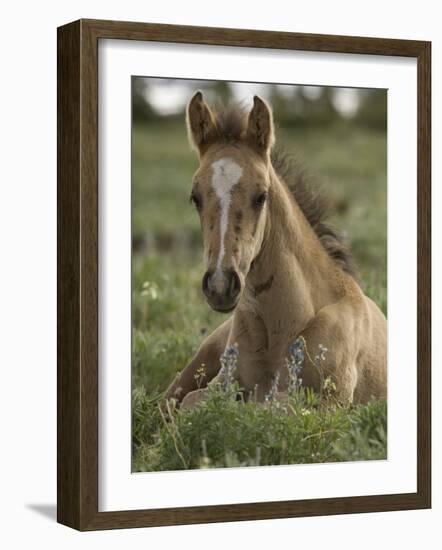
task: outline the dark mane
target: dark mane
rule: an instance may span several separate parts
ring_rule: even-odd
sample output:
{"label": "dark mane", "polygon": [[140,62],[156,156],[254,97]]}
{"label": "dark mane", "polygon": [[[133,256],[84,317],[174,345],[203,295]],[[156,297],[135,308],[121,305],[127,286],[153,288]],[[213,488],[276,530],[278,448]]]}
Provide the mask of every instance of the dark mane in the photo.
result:
{"label": "dark mane", "polygon": [[[342,235],[335,230],[327,221],[330,214],[330,208],[329,203],[320,192],[317,186],[312,183],[292,157],[278,147],[272,149],[271,158],[272,164],[279,177],[287,186],[327,253],[346,273],[356,276],[351,253]],[[226,107],[218,106],[215,110],[216,124],[220,141],[228,143],[238,143],[244,138],[247,122],[247,113],[241,105],[234,104]]]}
{"label": "dark mane", "polygon": [[321,192],[319,187],[313,183],[299,167],[292,157],[278,148],[273,148],[271,155],[272,165],[280,178],[288,187],[307,220],[315,232],[323,247],[331,258],[346,272],[355,277],[355,270],[352,258],[351,252],[342,235],[327,221],[331,212],[330,203]]}

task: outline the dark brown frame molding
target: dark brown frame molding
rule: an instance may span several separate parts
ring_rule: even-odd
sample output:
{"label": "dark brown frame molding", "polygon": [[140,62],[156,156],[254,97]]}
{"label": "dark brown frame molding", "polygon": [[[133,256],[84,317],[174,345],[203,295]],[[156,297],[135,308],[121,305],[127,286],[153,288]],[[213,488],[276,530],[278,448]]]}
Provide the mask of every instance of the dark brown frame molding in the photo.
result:
{"label": "dark brown frame molding", "polygon": [[[431,217],[431,42],[325,35],[92,20],[80,20],[58,28],[58,215],[58,398],[57,513],[59,522],[80,530],[88,530],[231,521],[429,508],[431,504],[431,383],[430,357],[431,335]],[[417,493],[208,506],[107,512],[98,512],[98,170],[98,39],[117,39],[312,51],[413,57],[417,58],[418,76],[418,196],[418,314],[417,441]]]}

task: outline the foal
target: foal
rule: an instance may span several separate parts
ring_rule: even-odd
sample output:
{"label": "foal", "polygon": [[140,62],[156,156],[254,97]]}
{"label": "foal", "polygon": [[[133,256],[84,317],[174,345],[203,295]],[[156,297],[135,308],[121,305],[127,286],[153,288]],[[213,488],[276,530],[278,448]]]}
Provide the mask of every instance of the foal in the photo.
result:
{"label": "foal", "polygon": [[[227,345],[238,343],[239,355],[235,376],[246,395],[253,391],[258,401],[263,401],[279,372],[279,391],[287,390],[289,375],[285,362],[290,344],[301,335],[307,347],[302,373],[302,384],[319,391],[322,376],[311,359],[321,343],[328,349],[323,366],[323,375],[331,377],[336,386],[336,396],[340,401],[365,403],[372,398],[386,398],[386,319],[376,304],[362,292],[351,273],[348,254],[338,237],[324,224],[318,203],[304,192],[299,176],[283,173],[271,152],[274,141],[273,119],[269,106],[257,96],[248,116],[238,109],[213,112],[205,102],[201,93],[197,91],[187,107],[188,136],[199,155],[199,167],[194,176],[191,198],[200,216],[207,270],[202,281],[202,289],[208,303],[214,310],[233,314],[201,344],[195,356],[169,387],[165,398],[173,398],[184,406],[191,406],[204,397],[208,383],[220,377],[220,357]],[[195,376],[203,365],[204,381]],[[292,192],[287,185],[289,177],[295,180]]]}

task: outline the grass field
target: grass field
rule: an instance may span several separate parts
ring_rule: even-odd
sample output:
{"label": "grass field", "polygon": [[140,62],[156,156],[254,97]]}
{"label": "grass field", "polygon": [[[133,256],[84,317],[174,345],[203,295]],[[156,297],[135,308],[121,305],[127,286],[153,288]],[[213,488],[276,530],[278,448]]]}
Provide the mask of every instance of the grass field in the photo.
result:
{"label": "grass field", "polygon": [[[226,318],[212,311],[202,297],[200,286],[204,270],[198,217],[188,200],[193,172],[197,166],[196,156],[189,149],[183,120],[165,120],[145,125],[134,125],[133,132],[133,344],[132,367],[133,393],[133,469],[137,471],[264,464],[278,464],[386,458],[386,403],[372,403],[364,407],[324,406],[315,395],[305,394],[295,396],[286,407],[264,407],[227,398],[215,390],[207,404],[194,410],[175,414],[169,423],[162,419],[157,400],[178,371],[184,367],[206,334]],[[294,129],[280,128],[276,136],[305,166],[314,178],[321,182],[325,193],[331,197],[335,212],[333,223],[347,235],[351,244],[364,290],[387,313],[386,273],[386,133],[342,124],[329,128]]]}

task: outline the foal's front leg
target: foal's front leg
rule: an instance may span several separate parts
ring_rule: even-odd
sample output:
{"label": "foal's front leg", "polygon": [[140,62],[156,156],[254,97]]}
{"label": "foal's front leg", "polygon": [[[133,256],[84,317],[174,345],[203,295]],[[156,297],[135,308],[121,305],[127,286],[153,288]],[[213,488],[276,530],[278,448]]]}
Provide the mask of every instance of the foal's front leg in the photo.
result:
{"label": "foal's front leg", "polygon": [[[218,373],[221,367],[220,361],[220,357],[224,350],[228,339],[231,327],[231,318],[229,318],[204,340],[194,357],[182,372],[178,373],[174,380],[167,390],[165,396],[166,400],[174,399],[180,404],[187,395],[187,403],[192,402],[200,392]],[[197,371],[203,369],[200,377]]]}
{"label": "foal's front leg", "polygon": [[[344,299],[336,303],[322,308],[309,325],[301,334],[305,341],[307,348],[307,354],[305,358],[302,373],[303,386],[310,387],[316,392],[320,392],[326,378],[330,377],[337,387],[334,396],[338,401],[351,403],[357,381],[356,358],[359,347],[358,343],[360,328],[358,320],[362,313],[348,301]],[[319,354],[321,345],[327,349],[323,361],[315,360]]]}

